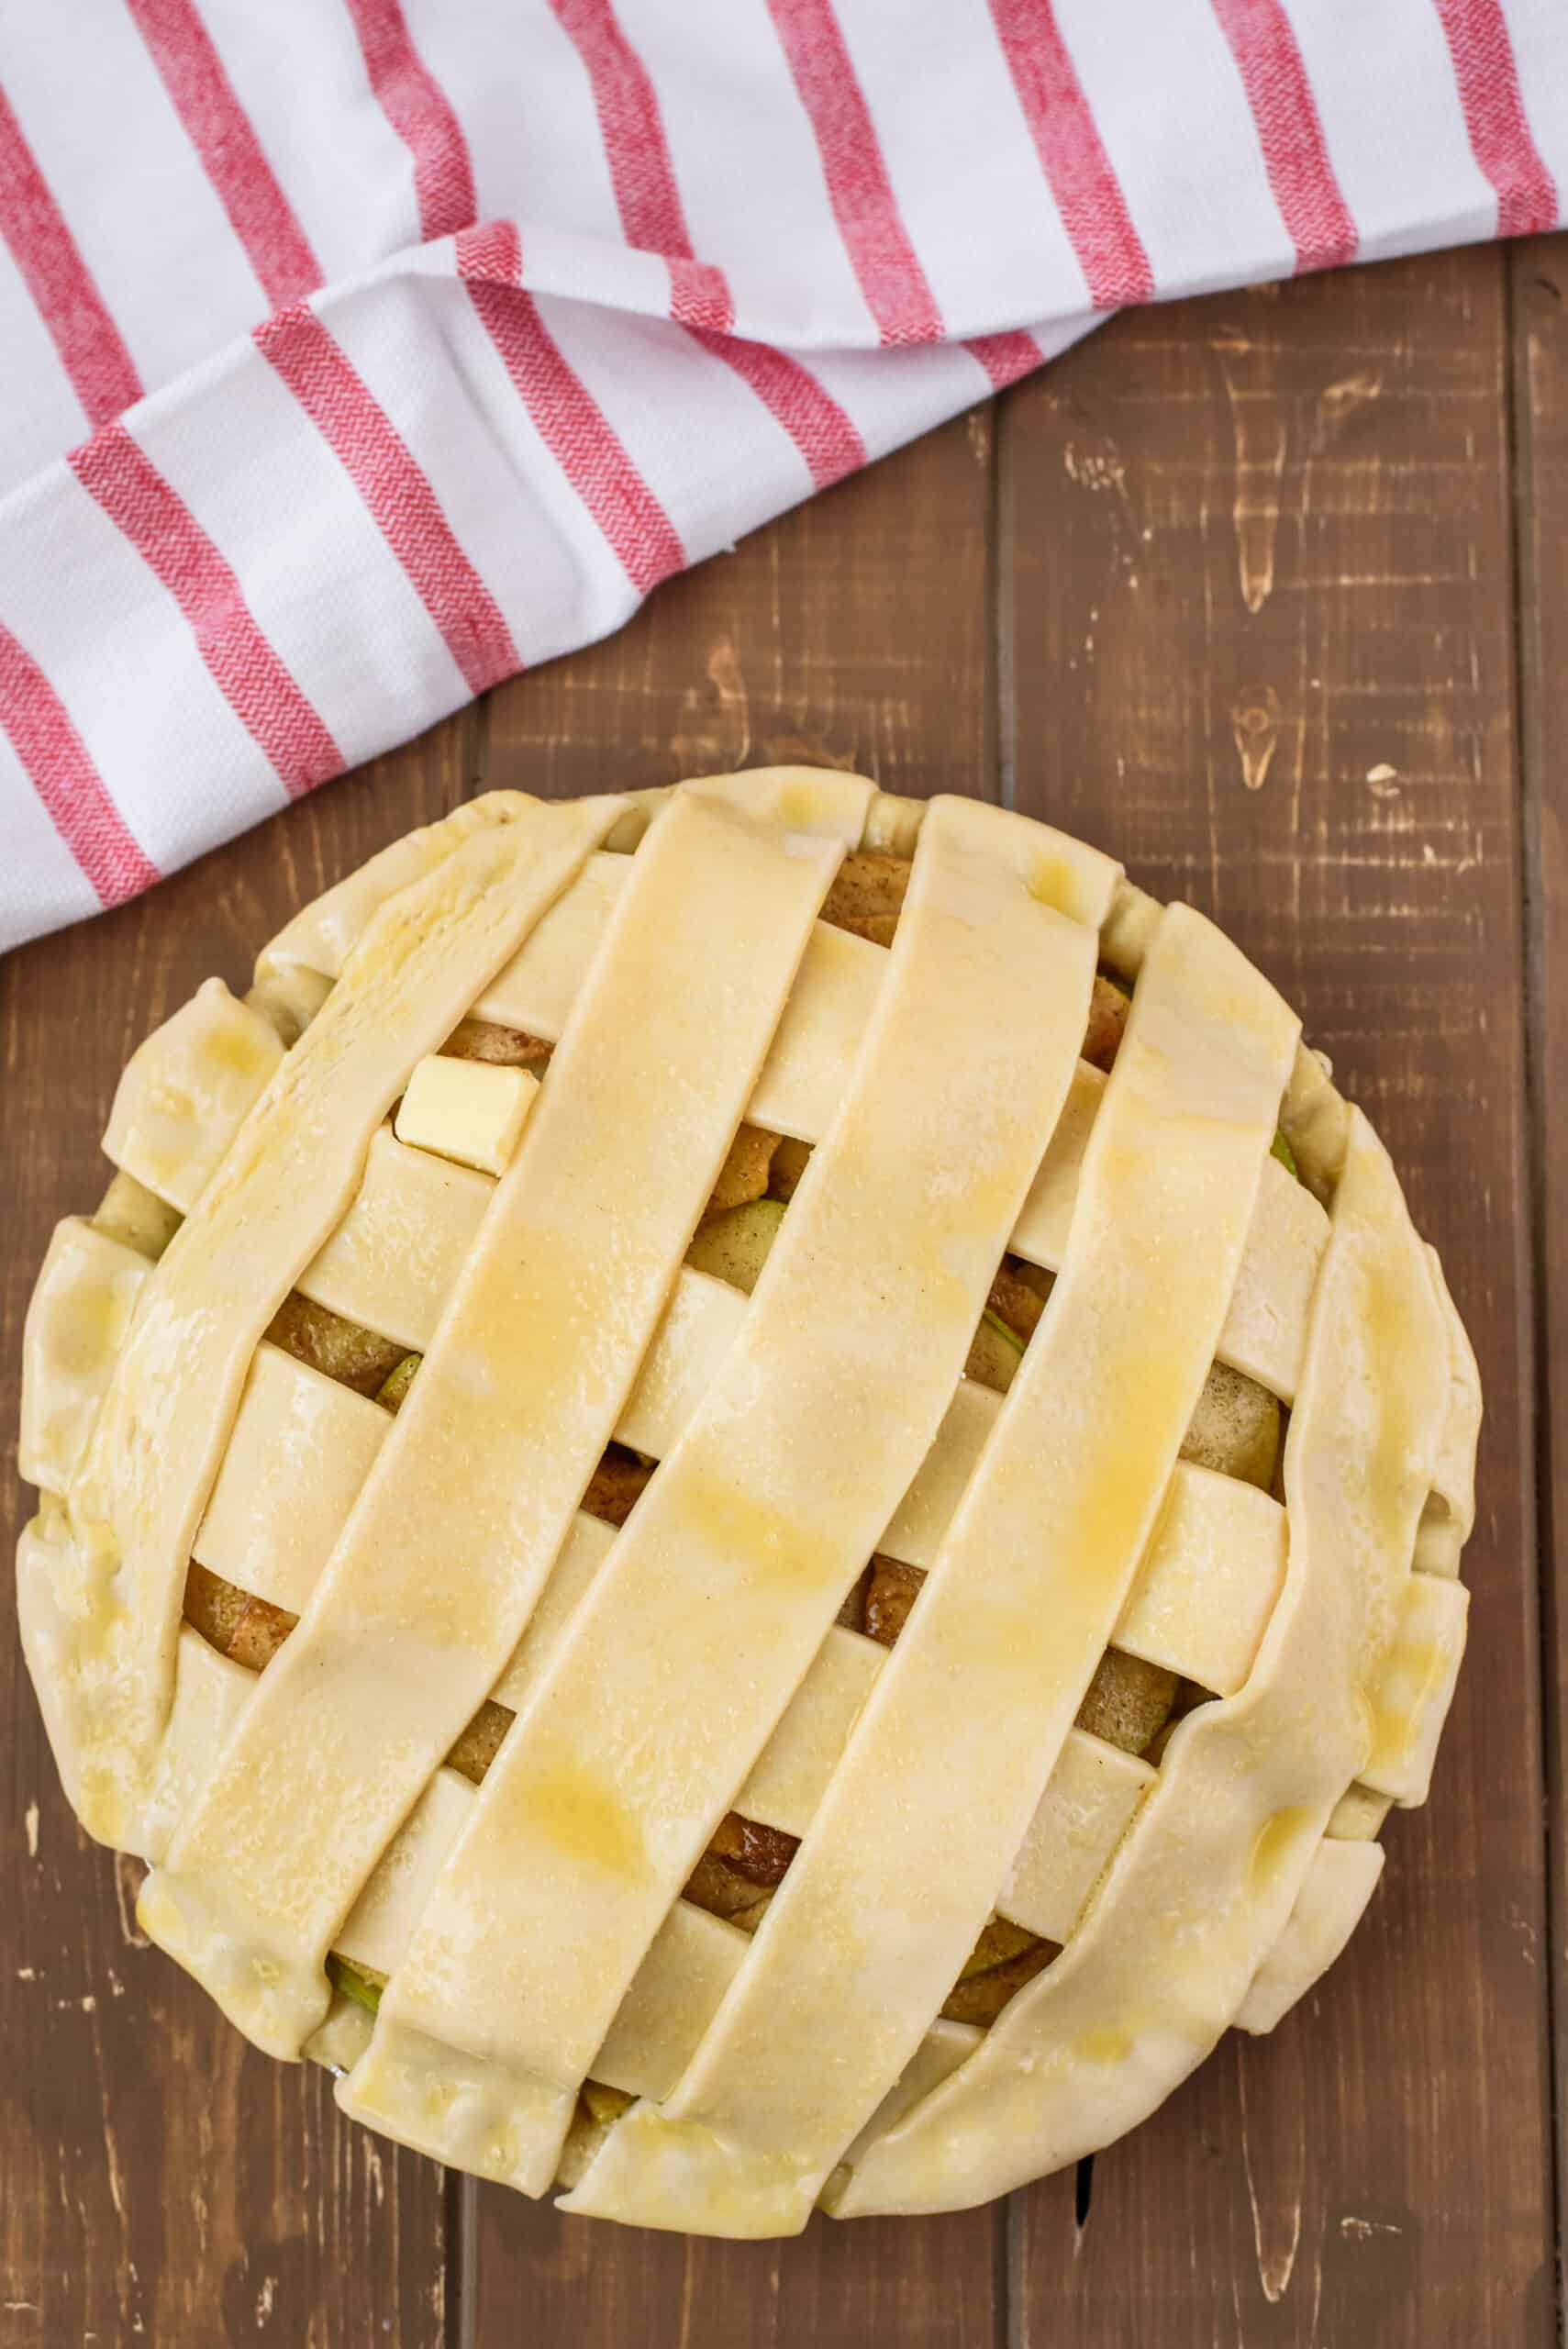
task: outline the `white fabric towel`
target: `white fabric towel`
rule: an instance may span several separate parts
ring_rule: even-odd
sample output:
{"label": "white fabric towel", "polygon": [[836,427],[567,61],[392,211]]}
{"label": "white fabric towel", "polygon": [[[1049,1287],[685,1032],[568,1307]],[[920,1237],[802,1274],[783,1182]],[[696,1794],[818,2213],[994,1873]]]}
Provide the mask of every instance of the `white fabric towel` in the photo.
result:
{"label": "white fabric towel", "polygon": [[1558,224],[1568,175],[1568,11],[1560,0],[74,0],[0,18],[0,949],[122,899],[322,780],[406,738],[495,681],[618,627],[656,582],[1036,365],[1118,306]]}

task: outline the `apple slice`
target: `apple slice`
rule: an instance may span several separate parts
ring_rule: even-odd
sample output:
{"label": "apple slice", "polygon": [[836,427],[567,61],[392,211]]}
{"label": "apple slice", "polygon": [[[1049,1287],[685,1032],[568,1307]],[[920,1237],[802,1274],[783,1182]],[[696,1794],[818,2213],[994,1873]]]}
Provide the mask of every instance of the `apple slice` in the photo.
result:
{"label": "apple slice", "polygon": [[686,1263],[692,1266],[751,1295],[786,1212],[779,1201],[758,1197],[719,1214],[702,1225],[687,1252]]}
{"label": "apple slice", "polygon": [[1006,1393],[1024,1351],[1024,1341],[996,1312],[988,1308],[984,1312],[965,1364],[965,1376],[1001,1393]]}

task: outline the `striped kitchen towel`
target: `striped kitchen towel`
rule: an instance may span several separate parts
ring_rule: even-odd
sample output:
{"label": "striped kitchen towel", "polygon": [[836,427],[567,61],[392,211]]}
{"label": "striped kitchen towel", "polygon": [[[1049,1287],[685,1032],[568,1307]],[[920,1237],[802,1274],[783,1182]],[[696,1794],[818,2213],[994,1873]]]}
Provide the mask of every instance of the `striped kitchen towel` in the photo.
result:
{"label": "striped kitchen towel", "polygon": [[122,899],[309,787],[410,735],[500,678],[617,628],[658,581],[1039,363],[1117,306],[1557,224],[1568,179],[1568,8],[1562,0],[16,0],[0,14],[0,947]]}

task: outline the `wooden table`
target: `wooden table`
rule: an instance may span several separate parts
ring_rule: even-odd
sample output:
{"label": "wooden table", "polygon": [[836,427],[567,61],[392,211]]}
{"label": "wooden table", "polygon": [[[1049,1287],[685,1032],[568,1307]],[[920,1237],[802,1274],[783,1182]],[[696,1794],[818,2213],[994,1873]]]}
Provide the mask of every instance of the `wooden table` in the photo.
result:
{"label": "wooden table", "polygon": [[898,792],[973,791],[1084,831],[1162,896],[1186,896],[1220,920],[1274,977],[1387,1139],[1473,1333],[1488,1397],[1470,1655],[1428,1810],[1392,1821],[1385,1884],[1346,1960],[1270,2040],[1233,2037],[1145,2130],[1086,2166],[989,2209],[921,2223],[815,2221],[800,2241],[739,2246],[603,2229],[448,2175],[342,2122],[322,2074],[257,2055],[134,1927],[135,1868],[88,1843],[63,1804],[18,1653],[6,1644],[0,2343],[287,2343],[727,2349],[996,2343],[1000,2349],[1540,2343],[1554,2339],[1551,2020],[1562,1980],[1562,1704],[1568,1645],[1546,1571],[1552,1510],[1568,1508],[1568,1378],[1553,1379],[1548,1332],[1568,1333],[1568,239],[1406,262],[1124,317],[1051,370],[668,586],[618,638],[514,685],[111,917],[17,954],[0,971],[6,1236],[0,1419],[13,1488],[17,1350],[26,1297],[52,1219],[98,1197],[97,1139],[126,1054],[210,970],[241,985],[253,950],[289,909],[407,827],[495,783],[556,795],[787,759],[853,764]]}

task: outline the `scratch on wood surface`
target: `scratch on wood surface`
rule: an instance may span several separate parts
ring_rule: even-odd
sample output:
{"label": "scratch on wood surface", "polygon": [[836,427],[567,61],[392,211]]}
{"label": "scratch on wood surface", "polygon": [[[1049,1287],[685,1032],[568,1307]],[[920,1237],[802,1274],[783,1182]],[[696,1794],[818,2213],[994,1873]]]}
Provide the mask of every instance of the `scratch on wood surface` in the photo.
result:
{"label": "scratch on wood surface", "polygon": [[1268,2160],[1255,2162],[1248,2121],[1247,2066],[1244,2051],[1240,2050],[1237,2072],[1240,2087],[1240,2138],[1260,2282],[1266,2302],[1276,2306],[1289,2288],[1300,2243],[1306,2156],[1304,2123],[1298,2109],[1293,2141],[1287,2148],[1273,2131]]}
{"label": "scratch on wood surface", "polygon": [[1252,346],[1243,338],[1216,339],[1230,413],[1236,456],[1236,487],[1231,514],[1237,540],[1240,584],[1247,611],[1260,614],[1273,586],[1281,486],[1289,440],[1284,417],[1256,391],[1244,389],[1230,359],[1249,352]]}
{"label": "scratch on wood surface", "polygon": [[1070,440],[1064,444],[1063,463],[1066,473],[1073,482],[1094,493],[1111,491],[1126,495],[1125,468],[1123,461],[1114,443],[1107,439],[1099,449],[1081,449],[1077,442]]}
{"label": "scratch on wood surface", "polygon": [[694,2259],[695,2245],[689,2239],[684,2247],[682,2280],[682,2293],[677,2349],[689,2349],[695,2284]]}
{"label": "scratch on wood surface", "polygon": [[1240,762],[1244,788],[1255,792],[1262,788],[1278,743],[1282,707],[1277,695],[1272,685],[1246,690],[1233,706],[1231,715],[1234,736]]}
{"label": "scratch on wood surface", "polygon": [[705,665],[706,687],[689,684],[682,696],[680,721],[671,744],[677,771],[695,774],[743,765],[751,749],[751,736],[749,693],[737,646],[728,631],[712,641]]}
{"label": "scratch on wood surface", "polygon": [[1377,2236],[1399,2236],[1403,2231],[1396,2223],[1353,2214],[1343,2214],[1339,2221],[1339,2232],[1345,2240],[1366,2242]]}
{"label": "scratch on wood surface", "polygon": [[1325,419],[1330,426],[1338,426],[1362,406],[1378,398],[1384,389],[1382,371],[1366,370],[1328,385],[1320,395],[1320,403]]}
{"label": "scratch on wood surface", "polygon": [[28,1804],[24,1815],[24,1827],[28,1851],[29,1858],[36,1858],[39,1851],[39,1808],[36,1801]]}
{"label": "scratch on wood surface", "polygon": [[1538,1965],[1537,1929],[1518,1901],[1510,1901],[1507,1913],[1509,1926],[1518,1942],[1521,1955],[1526,1965],[1533,1968]]}
{"label": "scratch on wood surface", "polygon": [[733,640],[726,636],[713,646],[707,662],[707,674],[717,696],[722,714],[733,722],[739,743],[734,754],[738,767],[743,763],[751,748],[750,700],[740,662]]}
{"label": "scratch on wood surface", "polygon": [[[1429,841],[1422,844],[1421,862],[1424,866],[1450,873],[1458,877],[1479,868],[1483,861],[1480,835],[1475,834],[1473,852],[1455,857],[1440,855]],[[1385,863],[1395,869],[1413,869],[1413,861],[1407,858],[1387,859],[1364,858],[1359,861],[1364,863]]]}
{"label": "scratch on wood surface", "polygon": [[136,1902],[146,1870],[144,1865],[128,1854],[117,1853],[114,1859],[114,1881],[120,1933],[127,1945],[143,1951],[151,1945],[136,1920]]}

